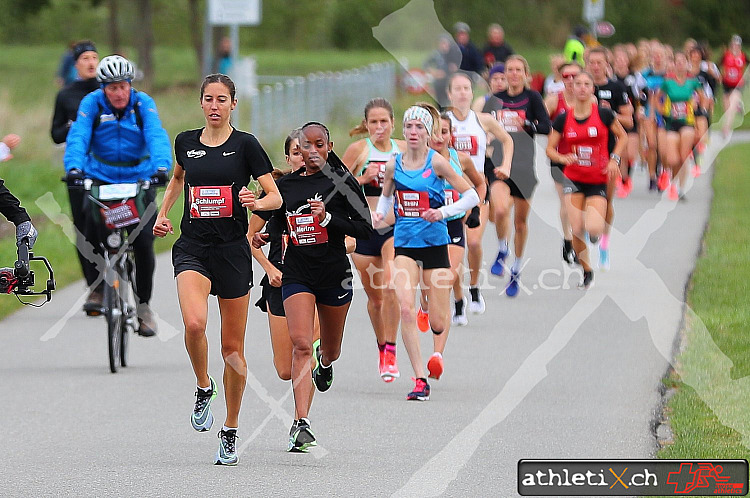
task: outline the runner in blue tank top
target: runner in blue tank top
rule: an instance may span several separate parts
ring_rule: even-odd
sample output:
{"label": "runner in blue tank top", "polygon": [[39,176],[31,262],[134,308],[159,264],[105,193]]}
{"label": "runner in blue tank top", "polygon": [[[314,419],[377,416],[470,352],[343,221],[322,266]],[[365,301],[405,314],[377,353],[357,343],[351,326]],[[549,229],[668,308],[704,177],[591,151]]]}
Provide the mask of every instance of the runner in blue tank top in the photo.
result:
{"label": "runner in blue tank top", "polygon": [[[396,344],[400,314],[398,302],[395,292],[387,283],[391,280],[391,269],[394,258],[393,229],[394,217],[390,213],[384,227],[375,231],[370,239],[357,239],[355,252],[351,256],[368,298],[367,309],[376,337],[379,353],[379,372],[384,382],[391,382],[400,376],[396,359]],[[385,165],[396,154],[405,150],[405,142],[391,138],[393,127],[393,110],[391,104],[384,98],[374,98],[366,104],[362,123],[350,131],[350,137],[366,133],[368,137],[352,143],[345,151],[342,160],[361,185],[370,209],[375,210],[382,189]]]}
{"label": "runner in blue tank top", "polygon": [[[448,317],[450,285],[450,264],[447,247],[449,238],[445,219],[472,208],[479,203],[479,197],[466,181],[453,170],[448,160],[428,148],[428,139],[436,134],[439,117],[436,109],[428,104],[418,104],[406,110],[403,121],[404,133],[407,143],[407,150],[387,163],[383,191],[372,219],[377,228],[394,205],[394,194],[397,199],[394,238],[395,253],[393,283],[400,304],[402,337],[416,377],[415,389],[406,396],[410,400],[428,400],[430,391],[421,357],[415,312],[415,292],[420,280],[427,291],[431,308],[430,325],[434,334],[446,333],[450,325]],[[461,198],[452,204],[445,206],[444,180],[448,181],[461,194]]]}

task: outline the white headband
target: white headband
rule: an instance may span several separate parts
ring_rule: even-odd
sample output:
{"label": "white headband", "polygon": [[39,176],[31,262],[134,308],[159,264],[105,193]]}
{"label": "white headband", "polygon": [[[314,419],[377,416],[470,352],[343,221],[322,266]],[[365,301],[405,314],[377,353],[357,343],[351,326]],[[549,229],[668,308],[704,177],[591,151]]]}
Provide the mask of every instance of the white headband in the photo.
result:
{"label": "white headband", "polygon": [[427,130],[428,134],[432,134],[433,120],[432,116],[428,110],[422,107],[418,106],[412,106],[405,111],[403,119],[404,123],[409,120],[418,120],[422,122]]}

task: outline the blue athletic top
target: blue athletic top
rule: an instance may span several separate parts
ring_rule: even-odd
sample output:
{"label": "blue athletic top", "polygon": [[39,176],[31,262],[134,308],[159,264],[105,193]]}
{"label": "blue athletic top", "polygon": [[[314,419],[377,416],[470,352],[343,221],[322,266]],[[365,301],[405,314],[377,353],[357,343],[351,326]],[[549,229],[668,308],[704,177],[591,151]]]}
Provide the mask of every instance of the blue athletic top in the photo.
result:
{"label": "blue athletic top", "polygon": [[[652,68],[647,68],[642,74],[643,78],[645,79],[647,88],[650,93],[654,93],[660,89],[665,78],[665,74],[659,74],[654,72]],[[650,112],[650,101],[647,100],[646,105],[643,107],[647,116]],[[658,120],[661,118],[658,107],[655,111]]]}
{"label": "blue athletic top", "polygon": [[[430,149],[423,167],[417,170],[403,170],[403,153],[396,154],[394,177],[396,199],[394,205],[396,220],[394,228],[394,246],[408,248],[432,247],[446,245],[450,242],[446,221],[429,222],[421,218],[416,211],[432,208],[436,209],[444,205],[445,195],[444,181],[435,174],[432,165],[432,160],[436,152]],[[412,205],[402,205],[402,200]]]}
{"label": "blue athletic top", "polygon": [[[449,159],[450,164],[454,170],[459,176],[463,176],[463,173],[458,156],[458,152],[454,148],[449,148],[450,160]],[[451,195],[455,189],[446,179],[444,182],[444,187],[446,191],[446,205],[453,202],[458,199],[451,197],[449,201],[449,195]],[[466,215],[465,211],[445,219],[446,222],[462,218]]]}

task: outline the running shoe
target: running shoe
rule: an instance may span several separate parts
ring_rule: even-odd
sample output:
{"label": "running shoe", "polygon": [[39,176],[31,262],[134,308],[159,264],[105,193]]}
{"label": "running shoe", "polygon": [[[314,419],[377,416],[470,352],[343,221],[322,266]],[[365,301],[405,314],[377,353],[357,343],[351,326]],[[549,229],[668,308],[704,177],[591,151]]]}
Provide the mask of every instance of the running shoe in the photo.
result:
{"label": "running shoe", "polygon": [[699,177],[701,174],[701,169],[700,165],[696,163],[693,167],[691,171],[692,176],[695,178]]}
{"label": "running shoe", "polygon": [[586,290],[590,288],[593,284],[593,271],[584,271],[582,280],[578,287],[578,288],[582,290]]}
{"label": "running shoe", "polygon": [[679,199],[679,195],[677,187],[673,182],[669,187],[668,194],[668,199],[672,201],[676,201]]}
{"label": "running shoe", "polygon": [[625,192],[625,197],[628,197],[632,191],[632,179],[633,178],[629,177],[625,179],[623,183],[623,187]]}
{"label": "running shoe", "polygon": [[417,313],[417,318],[416,318],[418,329],[422,332],[426,333],[430,329],[429,320],[429,312],[424,311],[421,306],[420,307]]}
{"label": "running shoe", "polygon": [[508,255],[508,249],[504,250],[500,249],[498,252],[496,259],[491,268],[491,274],[498,276],[502,276],[504,273],[504,262]]}
{"label": "running shoe", "polygon": [[312,373],[313,380],[319,392],[325,392],[331,387],[333,380],[333,369],[331,364],[329,367],[323,367],[321,363],[320,338],[313,343],[313,353],[315,361],[315,366]]}
{"label": "running shoe", "polygon": [[214,462],[215,465],[231,465],[229,466],[237,465],[239,459],[236,453],[236,429],[224,430],[223,429],[219,431],[218,436],[220,440],[220,444],[215,457]]}
{"label": "running shoe", "polygon": [[670,180],[668,172],[664,169],[660,175],[659,175],[657,183],[657,187],[660,192],[664,191],[665,190],[669,187]]}
{"label": "running shoe", "polygon": [[383,369],[381,373],[381,377],[384,381],[388,383],[393,382],[396,378],[400,377],[400,373],[397,364],[396,356],[393,352],[386,351],[384,355],[384,362]]}
{"label": "running shoe", "polygon": [[577,261],[577,257],[572,245],[572,241],[564,240],[563,244],[562,255],[563,261],[570,265],[574,265]]}
{"label": "running shoe", "polygon": [[603,249],[599,246],[599,257],[600,255],[599,264],[599,269],[605,272],[610,269],[610,258],[609,249]]}
{"label": "running shoe", "polygon": [[429,400],[430,391],[430,387],[426,379],[422,378],[412,378],[415,382],[415,386],[414,390],[407,395],[407,400],[412,400],[425,401]]}
{"label": "running shoe", "polygon": [[384,370],[385,350],[383,349],[379,349],[379,373],[382,378],[384,374]]}
{"label": "running shoe", "polygon": [[468,319],[466,315],[466,307],[467,305],[465,297],[459,301],[455,301],[454,306],[454,310],[452,318],[452,324],[458,326],[464,326],[468,324]]}
{"label": "running shoe", "polygon": [[706,147],[706,143],[702,142],[700,142],[696,147],[697,150],[699,154],[701,154],[705,153]]}
{"label": "running shoe", "polygon": [[193,413],[191,415],[191,422],[192,426],[196,431],[203,432],[210,430],[214,419],[210,407],[211,402],[216,398],[217,394],[216,384],[213,378],[209,376],[211,390],[206,392],[199,388],[195,393],[196,399]]}
{"label": "running shoe", "polygon": [[483,314],[486,308],[485,301],[480,293],[478,288],[470,288],[471,299],[469,305],[469,312],[475,314]]}
{"label": "running shoe", "polygon": [[506,289],[506,295],[511,298],[517,296],[519,289],[519,283],[518,281],[520,276],[520,272],[517,272],[511,269],[510,276],[510,280],[508,285]]}
{"label": "running shoe", "polygon": [[649,192],[656,191],[658,190],[657,186],[657,182],[656,178],[651,178],[649,181]]}
{"label": "running shoe", "polygon": [[316,439],[310,427],[310,421],[306,418],[300,418],[298,421],[294,422],[290,431],[290,435],[287,452],[294,452],[307,453],[310,447],[317,446]]}
{"label": "running shoe", "polygon": [[437,380],[441,377],[444,369],[443,360],[441,353],[435,352],[428,361],[427,366],[429,373],[428,377],[433,378]]}
{"label": "running shoe", "polygon": [[621,178],[617,177],[619,178],[616,181],[616,196],[619,198],[623,198],[627,197],[627,194],[625,190],[624,184]]}

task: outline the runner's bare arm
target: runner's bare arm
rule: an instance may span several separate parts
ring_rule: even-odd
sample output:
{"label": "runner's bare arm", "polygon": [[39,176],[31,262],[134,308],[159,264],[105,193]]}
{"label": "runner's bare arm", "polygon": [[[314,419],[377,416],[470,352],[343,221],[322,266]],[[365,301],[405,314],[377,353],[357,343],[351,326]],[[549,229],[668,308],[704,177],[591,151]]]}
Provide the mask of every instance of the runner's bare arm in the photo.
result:
{"label": "runner's bare arm", "polygon": [[480,199],[486,199],[487,184],[483,175],[477,171],[471,158],[467,153],[459,151],[458,154],[460,164],[465,176],[470,180],[477,192]]}
{"label": "runner's bare arm", "polygon": [[259,233],[265,225],[266,221],[256,214],[251,214],[248,226],[247,238],[250,243],[252,256],[261,266],[269,277],[269,282],[274,286],[280,286],[281,280],[281,273],[268,259],[262,249],[254,247],[252,243],[254,236],[258,236],[267,239],[268,234]]}
{"label": "runner's bare arm", "polygon": [[557,94],[551,94],[546,95],[544,99],[544,103],[548,113],[550,115],[556,110],[558,98]]}
{"label": "runner's bare arm", "polygon": [[[610,127],[611,132],[615,135],[616,143],[611,155],[615,155],[622,157],[626,149],[628,138],[627,133],[618,119],[614,119]],[[610,158],[607,167],[610,180],[620,175],[621,175],[620,166],[619,162],[614,159]]]}
{"label": "runner's bare arm", "polygon": [[153,228],[153,234],[159,237],[163,237],[170,233],[175,233],[172,224],[168,217],[169,212],[182,192],[184,187],[185,170],[180,165],[176,163],[174,167],[172,177],[166,189],[163,201]]}
{"label": "runner's bare arm", "polygon": [[561,136],[560,132],[559,132],[553,128],[548,137],[548,143],[546,149],[546,154],[551,161],[567,165],[575,162],[576,157],[573,153],[565,155],[560,154],[557,150]]}
{"label": "runner's bare arm", "polygon": [[359,172],[366,161],[368,152],[367,144],[365,140],[358,140],[348,146],[342,158],[342,162],[346,165],[349,170],[355,177],[360,185],[365,184],[372,180],[372,178],[364,179],[366,175],[358,176]]}
{"label": "runner's bare arm", "polygon": [[256,199],[254,194],[244,186],[240,192],[240,200],[243,206],[251,210],[266,211],[277,209],[282,205],[282,198],[274,179],[270,173],[266,173],[257,178],[257,180],[266,194],[263,198]]}

